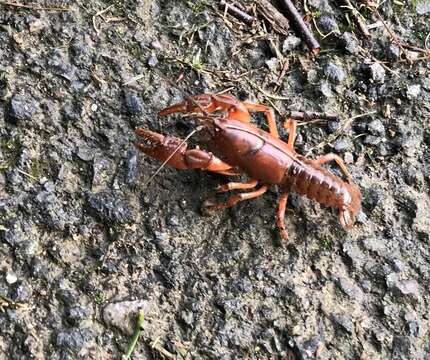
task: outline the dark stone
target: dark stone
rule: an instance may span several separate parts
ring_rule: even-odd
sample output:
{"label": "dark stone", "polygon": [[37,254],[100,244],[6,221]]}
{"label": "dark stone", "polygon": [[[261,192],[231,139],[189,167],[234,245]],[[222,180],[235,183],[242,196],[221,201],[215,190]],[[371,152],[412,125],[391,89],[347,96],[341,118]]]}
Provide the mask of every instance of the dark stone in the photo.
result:
{"label": "dark stone", "polygon": [[62,110],[63,118],[65,122],[75,122],[79,121],[81,117],[80,116],[81,110],[80,106],[77,105],[72,102],[67,102],[64,106]]}
{"label": "dark stone", "polygon": [[375,82],[381,82],[381,83],[385,81],[385,70],[380,63],[374,63],[370,65],[367,65],[365,68],[366,72],[370,78],[371,79]]}
{"label": "dark stone", "polygon": [[184,323],[185,324],[191,327],[193,325],[194,321],[194,316],[193,312],[189,311],[182,311],[181,314],[181,319]]}
{"label": "dark stone", "polygon": [[22,283],[21,283],[16,286],[16,287],[13,292],[12,296],[12,300],[13,300],[20,303],[24,303],[28,301],[32,295],[32,291],[31,288],[26,285]]}
{"label": "dark stone", "polygon": [[71,82],[75,80],[74,69],[70,63],[67,56],[58,48],[53,50],[53,51],[50,57],[47,62],[47,66],[49,69],[49,71],[66,79]]}
{"label": "dark stone", "polygon": [[404,296],[409,295],[419,299],[420,293],[418,284],[416,280],[400,280],[398,273],[392,273],[388,275],[386,280],[388,288],[391,289],[394,294],[398,296]]}
{"label": "dark stone", "polygon": [[370,145],[374,146],[378,145],[381,141],[381,138],[377,136],[369,135],[368,135],[364,138],[363,143],[366,145]]}
{"label": "dark stone", "polygon": [[410,355],[411,345],[410,339],[406,336],[394,336],[392,344],[392,358],[395,359],[406,359],[410,358],[409,355]]}
{"label": "dark stone", "polygon": [[76,326],[83,320],[84,320],[88,317],[90,313],[89,309],[81,306],[76,306],[69,308],[67,312],[67,319],[70,324]]}
{"label": "dark stone", "polygon": [[347,315],[333,315],[333,319],[335,322],[337,324],[346,331],[351,334],[354,330],[354,327],[353,322],[351,317]]}
{"label": "dark stone", "polygon": [[318,17],[317,21],[320,28],[323,32],[328,33],[336,31],[338,31],[338,25],[336,21],[333,17],[325,15]]}
{"label": "dark stone", "polygon": [[402,272],[405,268],[405,263],[400,260],[396,259],[392,259],[391,261],[393,268],[394,271],[397,272]]}
{"label": "dark stone", "polygon": [[121,196],[109,191],[103,191],[96,193],[92,193],[88,195],[87,205],[91,213],[97,217],[103,222],[108,225],[132,222],[134,218],[133,212],[128,202],[123,198]]}
{"label": "dark stone", "polygon": [[10,101],[10,107],[9,118],[14,121],[21,121],[30,120],[37,111],[37,102],[27,94],[17,94],[12,97]]}
{"label": "dark stone", "polygon": [[70,290],[64,289],[60,289],[57,294],[58,298],[66,305],[69,306],[74,306],[74,305],[77,301],[77,295],[73,292]]}
{"label": "dark stone", "polygon": [[362,191],[363,195],[362,206],[369,211],[373,211],[374,208],[383,200],[383,196],[382,192],[374,188],[369,188]]}
{"label": "dark stone", "polygon": [[346,74],[342,67],[338,65],[333,63],[328,63],[324,69],[324,73],[327,77],[329,79],[333,82],[335,83],[339,83],[345,80],[346,78]]}
{"label": "dark stone", "polygon": [[368,275],[372,277],[374,281],[376,281],[380,282],[386,279],[387,275],[392,271],[391,268],[383,264],[377,263],[369,262],[365,264],[365,270]]}
{"label": "dark stone", "polygon": [[420,323],[416,320],[412,320],[414,321],[409,321],[407,324],[407,330],[410,336],[418,337],[420,330]]}
{"label": "dark stone", "polygon": [[56,340],[56,345],[64,348],[68,348],[72,350],[80,350],[88,344],[95,336],[94,331],[87,328],[81,329],[73,329],[65,331],[58,333]]}
{"label": "dark stone", "polygon": [[400,48],[397,46],[393,44],[389,44],[386,51],[387,56],[388,60],[393,61],[395,61],[399,59],[401,55]]}
{"label": "dark stone", "polygon": [[385,129],[384,125],[381,120],[377,119],[375,119],[368,124],[368,130],[371,135],[380,136],[384,136],[385,134]]}
{"label": "dark stone", "polygon": [[156,55],[155,54],[151,54],[147,61],[148,66],[152,67],[156,67],[158,64],[158,60]]}
{"label": "dark stone", "polygon": [[73,63],[77,66],[84,67],[89,65],[92,61],[91,56],[92,54],[91,50],[92,50],[88,45],[83,42],[79,41],[74,41],[70,48],[72,57],[71,58]]}
{"label": "dark stone", "polygon": [[127,152],[126,161],[126,171],[125,180],[126,184],[131,185],[136,185],[138,181],[139,177],[139,171],[138,154],[138,150],[134,148],[132,148]]}
{"label": "dark stone", "polygon": [[48,271],[46,267],[40,259],[36,257],[32,258],[30,266],[31,275],[36,278],[44,278]]}
{"label": "dark stone", "polygon": [[346,32],[340,37],[341,44],[343,48],[347,53],[352,54],[358,54],[360,50],[359,45],[359,43],[357,39],[352,33]]}
{"label": "dark stone", "polygon": [[350,149],[351,149],[352,145],[350,141],[345,139],[338,139],[333,145],[335,152],[340,153],[342,153]]}
{"label": "dark stone", "polygon": [[134,92],[130,91],[126,91],[124,94],[124,101],[127,112],[130,115],[139,115],[143,113],[144,107],[142,101],[138,95]]}

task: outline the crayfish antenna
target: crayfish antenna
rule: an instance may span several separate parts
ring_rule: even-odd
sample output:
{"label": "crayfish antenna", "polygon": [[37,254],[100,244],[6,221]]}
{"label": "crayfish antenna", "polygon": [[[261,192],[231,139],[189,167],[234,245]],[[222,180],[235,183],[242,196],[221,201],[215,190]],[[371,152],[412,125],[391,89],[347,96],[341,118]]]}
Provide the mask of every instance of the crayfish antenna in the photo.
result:
{"label": "crayfish antenna", "polygon": [[181,103],[173,105],[164,109],[160,111],[159,110],[158,116],[166,116],[175,113],[183,113],[188,112],[188,104],[186,101]]}

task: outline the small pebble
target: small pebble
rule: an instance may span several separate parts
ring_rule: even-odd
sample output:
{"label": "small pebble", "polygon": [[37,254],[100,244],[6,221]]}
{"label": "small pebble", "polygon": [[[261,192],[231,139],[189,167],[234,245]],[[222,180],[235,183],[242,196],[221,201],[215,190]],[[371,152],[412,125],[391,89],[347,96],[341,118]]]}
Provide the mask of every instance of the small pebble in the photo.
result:
{"label": "small pebble", "polygon": [[418,84],[413,84],[415,85],[411,85],[407,86],[406,95],[406,97],[410,100],[418,98],[421,92],[421,86]]}
{"label": "small pebble", "polygon": [[424,15],[430,13],[430,1],[428,0],[422,0],[418,2],[417,1],[415,8],[417,14],[420,15]]}
{"label": "small pebble", "polygon": [[349,152],[345,152],[344,156],[344,160],[346,164],[352,164],[354,161],[353,154]]}
{"label": "small pebble", "polygon": [[156,55],[152,53],[148,59],[147,62],[148,66],[152,67],[156,67],[158,64],[158,59]]}
{"label": "small pebble", "polygon": [[333,97],[333,92],[332,92],[330,84],[326,82],[323,82],[319,87],[318,92],[324,97],[329,98]]}
{"label": "small pebble", "polygon": [[17,282],[17,280],[18,280],[16,275],[11,273],[8,273],[6,276],[6,282],[9,284],[13,284]]}
{"label": "small pebble", "polygon": [[356,37],[352,34],[348,32],[346,32],[342,35],[341,39],[341,43],[345,51],[351,54],[358,54],[360,50],[358,41]]}
{"label": "small pebble", "polygon": [[335,83],[339,83],[345,80],[347,76],[346,73],[343,68],[339,65],[332,63],[328,63],[330,64],[327,64],[324,70],[324,74],[326,75],[328,79]]}
{"label": "small pebble", "polygon": [[37,103],[28,95],[21,94],[17,94],[12,97],[10,103],[10,117],[16,121],[25,120],[30,120],[37,111]]}
{"label": "small pebble", "polygon": [[282,47],[282,51],[284,54],[289,52],[299,46],[301,42],[301,39],[295,36],[291,35],[292,36],[288,36],[284,41]]}
{"label": "small pebble", "polygon": [[124,98],[125,106],[129,115],[137,115],[142,114],[144,107],[144,106],[141,99],[140,98],[137,94],[137,93],[130,91],[126,91],[124,94]]}
{"label": "small pebble", "polygon": [[368,130],[371,135],[380,136],[384,136],[385,134],[385,129],[384,125],[381,120],[375,119],[368,124]]}
{"label": "small pebble", "polygon": [[375,64],[370,65],[369,70],[370,68],[370,74],[373,81],[377,82],[381,82],[381,83],[385,81],[385,70],[382,66],[382,65],[378,63],[373,63]]}
{"label": "small pebble", "polygon": [[275,72],[277,70],[278,64],[278,59],[274,57],[270,59],[265,62],[268,68],[273,72]]}
{"label": "small pebble", "polygon": [[157,40],[153,40],[155,41],[151,42],[151,47],[156,50],[162,50],[162,48],[163,48],[161,43]]}
{"label": "small pebble", "polygon": [[336,21],[333,17],[325,15],[318,17],[318,26],[319,24],[321,30],[326,33],[334,32],[339,30],[338,25]]}
{"label": "small pebble", "polygon": [[397,46],[393,44],[390,44],[387,49],[386,51],[387,55],[387,58],[391,61],[395,61],[399,59],[401,54],[400,52],[400,48]]}

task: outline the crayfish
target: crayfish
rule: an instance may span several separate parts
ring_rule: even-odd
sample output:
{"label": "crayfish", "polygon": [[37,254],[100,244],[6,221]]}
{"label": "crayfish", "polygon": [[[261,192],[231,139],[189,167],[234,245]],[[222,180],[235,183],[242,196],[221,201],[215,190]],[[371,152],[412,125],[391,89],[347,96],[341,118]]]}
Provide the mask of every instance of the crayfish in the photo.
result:
{"label": "crayfish", "polygon": [[[217,188],[218,192],[255,189],[249,192],[234,194],[223,203],[206,203],[205,211],[213,211],[228,208],[242,201],[252,199],[263,195],[271,185],[278,185],[281,192],[276,218],[281,237],[287,239],[284,219],[288,195],[292,191],[326,206],[338,209],[340,223],[346,229],[351,228],[360,209],[361,195],[359,188],[352,182],[352,177],[342,159],[337,155],[330,153],[313,160],[307,158],[294,151],[297,123],[292,120],[287,120],[284,125],[289,132],[286,143],[279,138],[273,110],[264,105],[240,101],[231,96],[218,94],[203,94],[187,98],[184,102],[165,108],[159,112],[160,117],[175,113],[195,113],[200,124],[198,131],[201,139],[209,151],[198,148],[188,150],[186,141],[172,136],[164,135],[140,128],[134,132],[143,140],[135,143],[136,147],[144,153],[177,169],[200,169],[231,176],[245,174],[251,179],[244,183],[230,182]],[[249,111],[264,112],[270,132],[265,132],[250,123],[251,117]],[[346,182],[320,165],[331,161],[335,161],[346,178]],[[261,186],[255,190],[259,182]]]}

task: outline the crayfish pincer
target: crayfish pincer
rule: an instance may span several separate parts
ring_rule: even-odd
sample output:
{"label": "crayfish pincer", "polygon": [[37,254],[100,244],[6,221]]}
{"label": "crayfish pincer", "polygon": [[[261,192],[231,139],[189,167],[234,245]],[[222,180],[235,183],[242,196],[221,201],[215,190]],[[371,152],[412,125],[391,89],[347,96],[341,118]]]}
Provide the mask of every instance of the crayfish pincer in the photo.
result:
{"label": "crayfish pincer", "polygon": [[[293,191],[326,206],[338,209],[340,223],[346,229],[351,228],[360,209],[361,195],[359,188],[352,182],[352,177],[342,159],[334,154],[327,154],[315,160],[309,159],[297,153],[294,149],[296,133],[296,122],[292,120],[286,121],[285,126],[289,131],[288,139],[286,143],[279,138],[273,110],[264,105],[240,101],[228,95],[212,94],[203,94],[187,98],[184,102],[163,109],[159,113],[160,117],[175,113],[195,113],[199,124],[199,134],[208,151],[198,148],[189,150],[185,141],[172,136],[159,134],[145,129],[136,129],[136,134],[141,138],[141,142],[135,142],[137,148],[148,155],[178,169],[200,169],[231,176],[245,174],[251,178],[247,183],[230,182],[217,188],[220,193],[235,190],[253,190],[233,195],[222,203],[210,203],[205,210],[212,211],[228,208],[241,201],[252,199],[264,194],[271,185],[278,185],[281,191],[276,219],[282,238],[287,238],[284,221],[285,211],[289,192]],[[251,117],[249,111],[263,112],[268,122],[269,132],[265,132],[250,123]],[[320,165],[331,161],[336,162],[347,181],[344,181]],[[259,183],[259,188],[255,189]]]}

